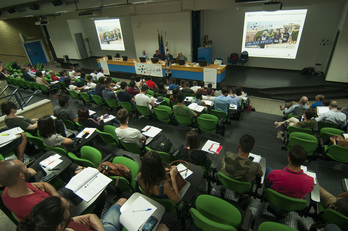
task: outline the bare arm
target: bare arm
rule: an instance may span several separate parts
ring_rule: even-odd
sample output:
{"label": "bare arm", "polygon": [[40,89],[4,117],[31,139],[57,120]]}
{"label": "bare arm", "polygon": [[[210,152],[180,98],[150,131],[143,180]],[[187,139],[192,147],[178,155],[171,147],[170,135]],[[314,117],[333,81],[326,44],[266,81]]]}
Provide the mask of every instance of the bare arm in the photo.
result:
{"label": "bare arm", "polygon": [[27,130],[34,130],[38,128],[38,124],[36,123],[34,124],[32,124],[27,127]]}
{"label": "bare arm", "polygon": [[63,140],[62,144],[67,145],[69,145],[73,143],[73,140],[69,138],[65,138],[64,136],[64,142]]}
{"label": "bare arm", "polygon": [[56,190],[51,184],[44,182],[35,182],[37,183],[31,183],[33,184],[31,185],[39,190],[46,192],[51,196],[58,196],[58,197],[60,196]]}
{"label": "bare arm", "polygon": [[139,140],[139,143],[143,143],[146,139],[146,138],[143,134],[142,136]]}
{"label": "bare arm", "polygon": [[102,223],[98,217],[94,214],[88,214],[84,215],[78,216],[72,218],[74,222],[79,223],[84,225],[89,229],[90,229],[98,231],[105,231],[105,229]]}
{"label": "bare arm", "polygon": [[176,166],[172,166],[171,170],[170,171],[170,175],[172,183],[172,187],[168,182],[165,183],[164,188],[164,192],[167,196],[167,197],[175,202],[178,202],[179,200],[179,192],[176,180],[176,176],[178,173]]}

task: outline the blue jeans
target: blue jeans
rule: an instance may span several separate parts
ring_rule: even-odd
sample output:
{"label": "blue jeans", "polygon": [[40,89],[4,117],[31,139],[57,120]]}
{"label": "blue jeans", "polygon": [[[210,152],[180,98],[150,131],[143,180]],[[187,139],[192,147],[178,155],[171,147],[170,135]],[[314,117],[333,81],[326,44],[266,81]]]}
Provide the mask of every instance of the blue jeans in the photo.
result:
{"label": "blue jeans", "polygon": [[115,204],[111,206],[104,216],[101,221],[106,231],[120,231],[122,227],[121,223],[120,222],[120,214],[121,216],[120,210],[121,206],[119,204]]}

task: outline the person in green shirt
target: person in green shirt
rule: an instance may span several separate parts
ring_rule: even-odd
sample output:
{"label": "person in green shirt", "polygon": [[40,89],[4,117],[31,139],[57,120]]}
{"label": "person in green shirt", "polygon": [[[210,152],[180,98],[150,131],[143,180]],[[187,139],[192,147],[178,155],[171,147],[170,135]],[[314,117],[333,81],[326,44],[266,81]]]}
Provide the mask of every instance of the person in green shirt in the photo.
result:
{"label": "person in green shirt", "polygon": [[184,105],[184,101],[185,97],[182,93],[178,93],[177,98],[178,102],[177,105],[173,106],[173,110],[175,115],[192,116],[197,117],[197,114],[191,110],[191,109]]}

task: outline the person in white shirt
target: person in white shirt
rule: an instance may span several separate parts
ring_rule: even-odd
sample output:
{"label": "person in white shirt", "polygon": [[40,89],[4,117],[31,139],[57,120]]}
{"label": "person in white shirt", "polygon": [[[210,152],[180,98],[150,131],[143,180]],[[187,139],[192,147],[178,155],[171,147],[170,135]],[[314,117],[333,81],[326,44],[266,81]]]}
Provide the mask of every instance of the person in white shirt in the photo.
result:
{"label": "person in white shirt", "polygon": [[81,92],[79,91],[83,89],[83,87],[78,87],[74,85],[71,83],[71,79],[69,78],[65,78],[65,81],[64,79],[65,84],[69,91],[70,90],[75,90],[77,92]]}
{"label": "person in white shirt", "polygon": [[91,89],[95,89],[95,88],[97,84],[93,82],[93,78],[91,75],[87,77],[87,85],[86,83],[87,87],[89,87]]}
{"label": "person in white shirt", "polygon": [[105,77],[103,73],[103,69],[101,68],[98,70],[97,77],[96,77],[98,81],[100,77]]}
{"label": "person in white shirt", "polygon": [[195,92],[197,92],[197,90],[201,88],[201,86],[197,86],[197,81],[194,81],[192,82],[193,86],[189,89],[191,89]]}
{"label": "person in white shirt", "polygon": [[90,74],[91,77],[92,75],[93,80],[97,80],[97,76],[98,72],[95,68]]}
{"label": "person in white shirt", "polygon": [[141,89],[140,93],[135,96],[135,101],[137,105],[144,106],[148,106],[151,111],[152,107],[156,107],[155,106],[154,100],[150,98],[150,97],[146,95],[148,88],[148,86],[147,85],[143,85],[141,88]]}
{"label": "person in white shirt", "polygon": [[318,117],[316,119],[317,122],[323,121],[324,122],[336,124],[338,127],[343,128],[347,126],[347,116],[343,113],[338,110],[338,105],[336,101],[331,101],[330,104],[330,110],[324,113],[323,113]]}
{"label": "person in white shirt", "polygon": [[212,94],[212,91],[212,90],[213,89],[209,88],[207,90],[207,95],[202,95],[202,99],[205,100],[210,100],[210,101],[214,102],[215,97],[210,95]]}
{"label": "person in white shirt", "polygon": [[71,78],[74,78],[81,75],[81,73],[80,72],[76,73],[78,72],[75,72],[75,68],[76,67],[72,66],[71,65],[70,70],[68,74]]}

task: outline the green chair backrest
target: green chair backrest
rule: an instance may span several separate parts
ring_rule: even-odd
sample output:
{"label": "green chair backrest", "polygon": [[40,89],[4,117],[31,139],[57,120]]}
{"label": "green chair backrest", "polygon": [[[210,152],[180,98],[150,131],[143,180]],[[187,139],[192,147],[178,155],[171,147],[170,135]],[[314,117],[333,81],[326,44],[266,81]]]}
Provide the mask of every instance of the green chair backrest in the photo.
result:
{"label": "green chair backrest", "polygon": [[170,103],[170,99],[166,97],[163,97],[164,101],[166,101],[166,102],[169,107]]}
{"label": "green chair backrest", "polygon": [[156,115],[158,120],[165,122],[170,122],[171,120],[170,116],[172,112],[172,110],[169,106],[161,105],[157,106],[159,107],[154,108],[154,111]]}
{"label": "green chair backrest", "polygon": [[44,92],[47,93],[51,92],[50,91],[47,87],[47,86],[43,84],[39,84],[40,89]]}
{"label": "green chair backrest", "polygon": [[176,210],[176,203],[170,199],[160,199],[156,197],[151,197],[151,199],[152,199],[159,203],[165,207],[165,211],[168,212],[175,212]]}
{"label": "green chair backrest", "polygon": [[96,95],[91,95],[92,98],[95,103],[100,106],[104,105],[104,101],[103,100],[100,96]]}
{"label": "green chair backrest", "polygon": [[152,149],[146,146],[145,149],[148,151],[153,151],[157,152],[160,156],[163,162],[164,162],[168,164],[172,162],[171,161],[170,157],[168,153],[155,150]]}
{"label": "green chair backrest", "polygon": [[338,162],[344,163],[348,163],[348,148],[343,147],[338,145],[331,145],[329,148],[327,153],[325,154],[328,156],[332,159]]}
{"label": "green chair backrest", "polygon": [[208,132],[215,133],[216,131],[216,127],[218,123],[219,120],[218,119],[215,115],[207,114],[201,114],[197,119],[198,125],[200,130],[202,130]]}
{"label": "green chair backrest", "polygon": [[4,157],[0,154],[0,160],[3,161],[4,161]]}
{"label": "green chair backrest", "polygon": [[344,133],[342,130],[335,128],[329,127],[325,127],[321,129],[320,130],[320,136],[324,141],[328,140],[330,136],[340,135]]}
{"label": "green chair backrest", "polygon": [[91,167],[95,168],[94,162],[93,164],[91,161],[81,158],[79,158],[74,154],[70,152],[68,152],[68,155],[70,159],[72,159],[73,162],[79,165],[86,167]]}
{"label": "green chair backrest", "polygon": [[227,115],[226,112],[212,109],[210,110],[210,114],[215,115],[219,120],[222,119],[226,120],[227,119]]}
{"label": "green chair backrest", "polygon": [[289,126],[288,125],[287,130],[290,135],[293,132],[300,132],[308,134],[312,134],[312,130],[309,128],[302,128],[294,126]]}
{"label": "green chair backrest", "polygon": [[127,143],[120,141],[120,142],[125,149],[130,152],[137,154],[141,154],[142,152],[142,151],[139,146],[138,144],[134,143]]}
{"label": "green chair backrest", "polygon": [[192,123],[191,116],[189,116],[179,115],[174,113],[174,116],[178,123],[182,125],[191,125]]}
{"label": "green chair backrest", "polygon": [[28,139],[29,140],[37,147],[40,149],[44,150],[48,150],[47,149],[43,142],[41,138],[34,136],[30,133],[29,132],[25,132],[26,135]]}
{"label": "green chair backrest", "polygon": [[267,222],[263,222],[258,228],[258,231],[279,231],[277,230],[286,231],[295,231],[297,230],[286,225],[274,222],[266,221]]}
{"label": "green chair backrest", "polygon": [[79,94],[74,90],[68,90],[69,93],[73,99],[80,99]]}
{"label": "green chair backrest", "polygon": [[120,101],[119,104],[120,102],[121,107],[129,111],[129,112],[134,111],[134,109],[131,103],[129,102],[124,102]]}
{"label": "green chair backrest", "polygon": [[26,85],[24,80],[22,79],[20,80],[18,80],[18,82],[21,86],[22,88],[27,89],[28,88],[27,85]]}
{"label": "green chair backrest", "polygon": [[250,182],[245,182],[236,180],[229,177],[225,174],[221,172],[218,172],[217,175],[218,180],[228,189],[235,192],[240,193],[248,193],[251,191],[252,185]]}
{"label": "green chair backrest", "polygon": [[103,132],[97,129],[97,131],[99,135],[99,136],[103,141],[104,142],[109,145],[113,147],[118,147],[119,145],[112,135],[106,132]]}
{"label": "green chair backrest", "polygon": [[294,132],[289,135],[289,142],[287,146],[287,149],[290,150],[292,146],[297,145],[298,145],[302,146],[305,150],[308,156],[313,156],[315,150],[317,149],[318,145],[318,141],[316,137],[312,135],[300,132]]}
{"label": "green chair backrest", "polygon": [[148,106],[144,106],[138,105],[136,103],[136,107],[140,114],[147,116],[148,116],[152,115],[151,111],[150,111]]}
{"label": "green chair backrest", "polygon": [[119,106],[118,105],[117,102],[113,99],[104,99],[106,103],[110,108],[115,109]]}
{"label": "green chair backrest", "polygon": [[99,165],[99,163],[102,159],[102,154],[96,148],[89,146],[83,146],[80,151],[81,155],[81,158],[88,160],[92,162],[97,169]]}
{"label": "green chair backrest", "polygon": [[41,90],[41,89],[38,83],[36,82],[32,82],[33,87],[37,90]]}
{"label": "green chair backrest", "polygon": [[49,151],[53,151],[61,155],[68,157],[68,151],[60,147],[52,147],[46,146]]}
{"label": "green chair backrest", "polygon": [[33,88],[33,87],[32,83],[28,81],[24,81],[24,82],[28,88]]}
{"label": "green chair backrest", "polygon": [[339,127],[335,124],[327,122],[326,122],[321,121],[317,123],[318,125],[318,130],[319,132],[322,128],[326,127],[337,128]]}
{"label": "green chair backrest", "polygon": [[189,209],[193,218],[195,225],[204,230],[210,231],[217,230],[236,230],[241,222],[241,215],[237,208],[231,204],[224,200],[210,195],[201,195],[196,199],[195,206],[196,208]]}
{"label": "green chair backrest", "polygon": [[82,131],[85,127],[79,123],[78,122],[74,123],[77,125],[78,130],[81,130]]}
{"label": "green chair backrest", "polygon": [[155,94],[153,90],[152,89],[148,89],[147,94],[151,95],[153,98]]}
{"label": "green chair backrest", "polygon": [[113,159],[112,163],[117,164],[122,164],[126,166],[130,169],[131,173],[131,181],[130,183],[133,189],[135,190],[136,185],[136,181],[134,180],[138,174],[140,169],[138,164],[133,160],[129,158],[121,156],[118,156]]}
{"label": "green chair backrest", "polygon": [[74,122],[70,120],[62,120],[65,125],[67,129],[74,130],[78,130],[78,128]]}
{"label": "green chair backrest", "polygon": [[116,133],[116,127],[115,127],[111,125],[104,125],[104,132],[108,133],[108,134],[112,135],[118,145],[120,144],[120,142]]}
{"label": "green chair backrest", "polygon": [[80,95],[84,102],[85,101],[87,103],[92,102],[92,100],[89,96],[88,93],[84,92],[80,92]]}
{"label": "green chair backrest", "polygon": [[280,209],[288,212],[293,211],[297,211],[305,209],[307,206],[307,201],[303,199],[299,199],[286,196],[272,189],[268,188],[267,188],[264,193],[263,197],[268,201],[274,206]]}
{"label": "green chair backrest", "polygon": [[327,223],[335,224],[341,228],[342,230],[346,230],[347,229],[348,221],[348,217],[344,215],[333,209],[325,209],[324,212],[321,217]]}

